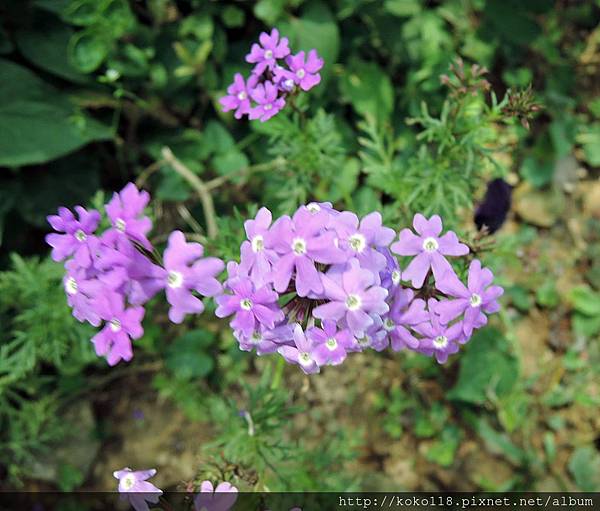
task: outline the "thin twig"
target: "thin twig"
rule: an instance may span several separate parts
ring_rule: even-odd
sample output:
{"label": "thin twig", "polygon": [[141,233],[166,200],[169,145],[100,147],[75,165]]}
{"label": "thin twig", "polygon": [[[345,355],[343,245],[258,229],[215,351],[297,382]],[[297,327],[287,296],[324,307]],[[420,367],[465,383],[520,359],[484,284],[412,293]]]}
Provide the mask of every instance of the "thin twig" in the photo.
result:
{"label": "thin twig", "polygon": [[216,221],[216,216],[213,199],[211,194],[205,183],[194,173],[178,159],[174,155],[170,148],[165,146],[161,152],[163,158],[178,174],[184,178],[197,193],[201,201],[206,220],[208,237],[215,238],[218,233],[218,229]]}
{"label": "thin twig", "polygon": [[252,165],[247,167],[242,168],[237,171],[228,174],[224,176],[220,176],[212,179],[206,182],[206,189],[211,190],[217,188],[231,179],[236,176],[242,176],[246,174],[251,174],[257,172],[261,172],[273,170],[284,165],[286,159],[279,157],[270,162]]}
{"label": "thin twig", "polygon": [[135,183],[137,188],[142,188],[145,184],[148,178],[154,173],[161,168],[161,167],[165,162],[162,160],[157,160],[144,169],[137,178]]}

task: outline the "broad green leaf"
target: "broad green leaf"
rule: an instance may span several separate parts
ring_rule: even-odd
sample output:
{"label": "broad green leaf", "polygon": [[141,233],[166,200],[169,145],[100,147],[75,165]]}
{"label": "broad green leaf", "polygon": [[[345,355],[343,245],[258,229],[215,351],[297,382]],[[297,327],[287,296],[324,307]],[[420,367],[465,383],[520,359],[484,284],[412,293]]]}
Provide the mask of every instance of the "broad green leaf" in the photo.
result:
{"label": "broad green leaf", "polygon": [[32,29],[21,30],[15,33],[15,39],[18,47],[23,56],[38,67],[53,74],[77,83],[86,83],[89,79],[79,71],[67,57],[67,50],[70,40],[74,33],[69,27],[50,16],[45,16],[43,23],[39,23]]}
{"label": "broad green leaf", "polygon": [[585,130],[576,137],[577,142],[582,146],[586,160],[590,165],[595,166],[600,165],[600,123],[595,123],[583,129]]}
{"label": "broad green leaf", "polygon": [[0,75],[3,79],[0,83],[0,166],[19,166],[42,163],[71,152],[93,140],[105,140],[113,137],[111,129],[78,110],[66,94],[47,84],[27,69],[6,60],[0,59]]}
{"label": "broad green leaf", "polygon": [[110,41],[103,32],[94,27],[90,27],[77,33],[70,41],[69,46],[69,57],[74,66],[80,71],[84,73],[89,73],[97,69],[102,63],[107,56],[110,49]]}
{"label": "broad green leaf", "polygon": [[384,9],[391,14],[400,17],[407,17],[412,16],[420,12],[421,8],[421,4],[420,0],[386,0],[384,4]]}
{"label": "broad green leaf", "polygon": [[462,431],[454,425],[448,425],[442,432],[439,439],[433,442],[426,453],[426,457],[427,459],[445,467],[452,465],[458,447],[462,436]]}
{"label": "broad green leaf", "polygon": [[185,380],[205,376],[210,373],[214,366],[213,358],[205,352],[214,339],[213,334],[203,330],[192,330],[176,339],[174,343],[168,347],[165,364],[176,376],[177,378]]}
{"label": "broad green leaf", "polygon": [[578,286],[572,289],[569,296],[575,310],[585,315],[594,317],[595,316],[600,316],[600,293],[593,292],[591,288],[584,286]]}
{"label": "broad green leaf", "polygon": [[475,333],[469,342],[460,362],[460,368],[458,381],[447,395],[451,399],[481,405],[487,402],[489,396],[502,397],[509,394],[518,378],[519,368],[518,361],[509,352],[509,346],[504,336],[496,329],[489,327]]}
{"label": "broad green leaf", "polygon": [[340,90],[345,99],[351,103],[357,113],[366,116],[371,116],[381,122],[386,121],[390,116],[393,110],[393,88],[389,76],[374,62],[367,62],[359,60],[353,60],[340,78]]}
{"label": "broad green leaf", "polygon": [[475,425],[478,434],[484,441],[489,451],[495,454],[499,454],[505,456],[508,460],[517,465],[522,465],[525,458],[525,453],[514,444],[508,435],[497,431],[490,425],[487,419],[480,418]]}
{"label": "broad green leaf", "polygon": [[263,21],[268,25],[274,25],[284,11],[286,0],[258,0],[255,5],[253,11],[255,16],[259,19]]}
{"label": "broad green leaf", "polygon": [[573,476],[577,485],[581,491],[592,492],[600,490],[600,455],[592,446],[584,446],[576,449],[570,459],[568,466],[570,472]]}

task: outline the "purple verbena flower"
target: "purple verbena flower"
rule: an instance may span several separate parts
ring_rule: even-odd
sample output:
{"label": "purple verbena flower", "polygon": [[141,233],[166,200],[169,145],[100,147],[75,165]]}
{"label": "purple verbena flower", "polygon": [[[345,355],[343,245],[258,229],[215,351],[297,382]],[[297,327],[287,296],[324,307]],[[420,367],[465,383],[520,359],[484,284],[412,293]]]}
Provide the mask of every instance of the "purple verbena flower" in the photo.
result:
{"label": "purple verbena flower", "polygon": [[413,299],[414,295],[413,291],[409,289],[403,289],[398,291],[388,316],[384,320],[384,327],[389,333],[391,346],[394,351],[399,351],[406,347],[412,349],[416,349],[419,345],[419,340],[414,336],[409,327],[413,328],[418,325],[429,320],[429,314],[425,308],[426,305],[423,299]]}
{"label": "purple verbena flower", "polygon": [[273,353],[277,351],[280,346],[293,344],[293,330],[292,326],[288,324],[284,324],[271,329],[262,327],[253,331],[248,336],[241,331],[234,331],[234,335],[238,341],[241,350],[246,351],[252,351],[255,347],[257,355],[261,356],[267,354]]}
{"label": "purple verbena flower", "polygon": [[246,57],[247,62],[255,64],[254,68],[252,72],[257,75],[261,75],[266,69],[274,69],[277,59],[282,59],[288,56],[290,52],[287,37],[279,38],[279,33],[277,29],[273,28],[270,35],[265,32],[261,33],[259,37],[260,44],[254,43],[251,48],[250,52]]}
{"label": "purple verbena flower", "polygon": [[353,345],[353,335],[346,329],[338,330],[336,322],[329,320],[322,321],[322,328],[313,327],[307,331],[306,336],[313,342],[315,347],[312,352],[312,356],[319,366],[328,365],[339,365],[346,359],[347,350]]}
{"label": "purple verbena flower", "polygon": [[156,470],[152,469],[139,471],[133,471],[129,468],[124,468],[113,473],[114,477],[119,480],[118,490],[121,494],[121,498],[129,501],[136,511],[149,511],[148,503],[157,504],[160,496],[164,492],[146,480],[156,475]]}
{"label": "purple verbena flower", "polygon": [[141,323],[145,311],[142,306],[125,308],[124,298],[121,294],[110,291],[96,297],[95,304],[97,313],[105,322],[103,329],[97,334],[92,339],[97,355],[106,357],[109,365],[114,366],[121,360],[130,361],[133,356],[131,339],[139,339],[144,333]]}
{"label": "purple verbena flower", "polygon": [[82,322],[86,321],[96,327],[100,325],[101,320],[95,305],[95,298],[101,291],[103,287],[101,283],[98,279],[89,277],[89,271],[79,266],[75,260],[70,260],[65,264],[66,272],[63,282],[68,304],[73,310],[73,315],[78,321]]}
{"label": "purple verbena flower", "polygon": [[258,104],[249,110],[249,120],[259,119],[263,123],[278,113],[285,105],[285,99],[279,96],[279,91],[277,86],[270,81],[265,81],[264,83],[256,85],[256,86],[251,92],[251,98]]}
{"label": "purple verbena flower", "polygon": [[225,294],[215,298],[218,306],[215,312],[216,316],[221,318],[236,314],[231,324],[232,328],[239,330],[246,335],[250,335],[260,324],[268,328],[275,328],[275,323],[283,320],[283,313],[277,304],[278,294],[267,285],[256,289],[252,281],[248,278],[242,278],[229,287],[233,291],[233,295]]}
{"label": "purple verbena flower", "polygon": [[387,290],[375,284],[375,276],[373,272],[361,268],[358,259],[351,259],[347,268],[339,278],[322,274],[321,278],[325,296],[331,301],[315,308],[313,314],[316,318],[324,320],[329,319],[339,320],[345,318],[349,328],[353,334],[364,333],[373,323],[373,319],[370,314],[385,314],[390,309],[385,300],[388,294]]}
{"label": "purple verbena flower", "polygon": [[299,324],[295,324],[293,334],[294,346],[283,346],[278,349],[278,352],[290,363],[299,365],[305,374],[313,374],[321,371],[314,357],[314,351],[316,347],[315,342],[307,337]]}
{"label": "purple verbena flower", "polygon": [[275,290],[281,293],[287,289],[291,279],[295,274],[295,288],[299,296],[303,297],[308,295],[311,291],[315,293],[322,293],[323,287],[319,274],[314,263],[330,264],[344,262],[347,258],[343,251],[336,246],[334,242],[336,237],[334,231],[326,231],[325,227],[329,220],[329,214],[325,211],[312,213],[305,207],[300,207],[291,220],[287,215],[279,219],[273,226],[269,234],[269,245],[281,256],[273,265],[273,281]]}
{"label": "purple verbena flower", "polygon": [[72,212],[66,208],[62,207],[58,210],[59,215],[53,215],[46,217],[53,229],[63,234],[50,233],[45,238],[46,241],[52,248],[51,256],[54,261],[61,261],[73,255],[75,260],[80,267],[87,268],[92,264],[92,256],[90,252],[90,240],[95,238],[93,234],[99,225],[101,217],[99,212],[94,210],[89,211],[79,205],[74,208],[78,215],[78,219],[76,219]]}
{"label": "purple verbena flower", "polygon": [[378,272],[384,269],[387,261],[385,256],[376,248],[385,248],[395,239],[395,230],[382,226],[382,216],[377,212],[370,213],[360,220],[355,214],[350,212],[343,212],[335,217],[335,227],[340,240],[338,245],[360,261],[362,267]]}
{"label": "purple verbena flower", "polygon": [[244,226],[248,240],[243,242],[240,249],[241,255],[241,260],[240,264],[243,270],[251,275],[253,282],[257,285],[261,285],[272,280],[271,272],[273,263],[277,260],[277,254],[269,247],[265,245],[272,219],[272,214],[268,209],[263,207],[258,212],[255,219],[245,221]]}
{"label": "purple verbena flower", "polygon": [[373,321],[371,325],[363,331],[356,334],[353,338],[353,342],[348,351],[357,352],[361,352],[369,348],[379,352],[384,350],[389,346],[389,342],[386,330],[383,327],[383,322],[381,316],[373,314],[371,317]]}
{"label": "purple verbena flower", "polygon": [[222,292],[222,286],[215,277],[223,270],[224,264],[221,260],[213,257],[202,258],[204,251],[203,246],[199,243],[187,243],[184,234],[180,231],[173,231],[169,237],[168,246],[164,253],[164,276],[166,284],[166,294],[168,302],[171,306],[169,310],[169,319],[175,323],[181,323],[187,313],[201,313],[204,309],[204,305],[201,300],[192,294],[193,290],[204,296],[214,296]]}
{"label": "purple verbena flower", "polygon": [[391,245],[391,251],[403,256],[415,256],[401,275],[403,280],[410,280],[415,288],[422,287],[430,267],[437,282],[451,266],[444,256],[460,256],[465,255],[470,251],[467,246],[459,242],[458,238],[454,232],[450,231],[440,237],[442,229],[442,221],[438,215],[434,215],[428,221],[422,214],[416,214],[413,220],[413,225],[418,235],[416,235],[408,228],[401,230],[399,240]]}
{"label": "purple verbena flower", "polygon": [[286,63],[289,67],[289,71],[284,71],[284,76],[290,79],[303,90],[307,91],[320,83],[321,79],[319,72],[323,66],[323,60],[318,55],[315,49],[309,51],[307,58],[305,52],[301,51],[295,55],[289,55],[286,59]]}
{"label": "purple verbena flower", "polygon": [[146,236],[152,227],[152,223],[149,217],[143,215],[144,208],[146,207],[150,199],[148,192],[138,190],[134,183],[128,183],[121,192],[113,194],[112,198],[105,208],[113,228],[105,233],[105,239],[109,244],[114,240],[119,244],[123,244],[129,240],[133,240],[139,243],[149,250],[152,248],[150,243]]}
{"label": "purple verbena flower", "polygon": [[444,293],[456,298],[455,300],[444,300],[437,304],[437,310],[442,322],[447,323],[464,313],[463,328],[464,333],[467,338],[471,336],[474,329],[487,324],[487,319],[484,313],[490,314],[498,311],[500,307],[497,300],[503,293],[503,288],[496,285],[492,286],[493,274],[488,268],[482,268],[479,260],[473,260],[469,266],[467,287],[462,283],[453,271],[446,272],[440,281],[436,283],[436,287]]}
{"label": "purple verbena flower", "polygon": [[244,115],[249,114],[251,107],[250,97],[251,91],[255,88],[259,78],[253,73],[246,81],[240,73],[236,73],[234,76],[234,80],[227,90],[228,95],[220,98],[219,101],[225,112],[235,109],[234,116],[236,119],[240,119]]}
{"label": "purple verbena flower", "polygon": [[194,500],[194,507],[195,511],[228,511],[232,508],[236,501],[238,496],[238,489],[228,482],[220,482],[215,489],[210,481],[206,480],[201,483],[200,491],[196,496]]}
{"label": "purple verbena flower", "polygon": [[417,325],[414,328],[422,337],[419,342],[419,346],[416,350],[428,356],[434,356],[439,363],[445,363],[449,355],[459,352],[459,341],[463,334],[463,328],[461,322],[457,322],[450,325],[443,323],[436,311],[437,301],[434,299],[429,299],[427,303],[430,317],[428,322],[424,322]]}

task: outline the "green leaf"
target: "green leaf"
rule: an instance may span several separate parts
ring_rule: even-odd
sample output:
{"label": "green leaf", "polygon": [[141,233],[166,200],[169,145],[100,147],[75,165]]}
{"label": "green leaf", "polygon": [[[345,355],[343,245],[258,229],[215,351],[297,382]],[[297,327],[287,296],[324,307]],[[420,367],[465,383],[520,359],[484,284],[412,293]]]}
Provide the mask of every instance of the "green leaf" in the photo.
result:
{"label": "green leaf", "polygon": [[103,32],[94,27],[90,27],[77,33],[70,41],[69,48],[69,57],[74,66],[80,71],[84,73],[89,73],[97,69],[103,62],[107,56],[110,49],[110,41]]}
{"label": "green leaf", "polygon": [[255,16],[259,19],[263,21],[268,25],[274,25],[284,11],[286,0],[259,0],[255,5],[253,11]]}
{"label": "green leaf", "polygon": [[389,118],[393,110],[393,88],[389,76],[374,62],[367,62],[359,60],[353,60],[340,79],[340,90],[345,99],[351,103],[357,113],[366,116],[372,116],[379,121],[384,121]]}
{"label": "green leaf", "polygon": [[581,491],[588,492],[592,492],[600,490],[600,455],[592,446],[584,446],[576,449],[569,461],[568,467],[570,472],[573,476],[577,485]]}
{"label": "green leaf", "polygon": [[168,348],[165,363],[166,367],[172,371],[178,379],[188,380],[197,377],[203,377],[210,373],[214,366],[213,358],[206,353],[206,349],[213,343],[214,339],[213,334],[203,330],[192,330],[176,339],[174,343]]}
{"label": "green leaf", "polygon": [[526,312],[531,309],[533,305],[533,301],[528,290],[524,287],[520,285],[514,285],[506,288],[506,295],[512,302],[514,306],[522,312]]}
{"label": "green leaf", "polygon": [[521,166],[520,172],[522,176],[534,186],[537,187],[541,187],[549,183],[552,179],[554,172],[554,163],[550,158],[540,159],[530,156],[525,158]]}
{"label": "green leaf", "polygon": [[237,6],[229,5],[225,6],[221,13],[221,17],[225,25],[229,28],[235,28],[240,27],[244,25],[245,17],[245,12]]}
{"label": "green leaf", "polygon": [[391,14],[400,17],[407,17],[412,16],[416,14],[421,11],[421,4],[420,0],[386,0],[384,4],[384,9]]}
{"label": "green leaf", "polygon": [[213,163],[216,171],[223,176],[240,170],[248,166],[249,162],[247,157],[244,153],[237,151],[233,151],[218,155],[213,158]]}
{"label": "green leaf", "polygon": [[525,458],[525,453],[512,442],[509,436],[504,433],[501,433],[492,428],[487,419],[481,418],[475,424],[477,432],[484,441],[489,451],[495,454],[499,454],[505,456],[508,460],[517,465],[523,465]]}
{"label": "green leaf", "polygon": [[560,295],[559,295],[554,282],[548,280],[539,286],[536,291],[536,300],[541,306],[551,308],[555,308],[560,302]]}
{"label": "green leaf", "polygon": [[81,485],[85,479],[84,474],[76,467],[67,463],[63,463],[59,465],[57,472],[57,482],[61,491],[66,492],[70,492]]}
{"label": "green leaf", "polygon": [[575,310],[587,316],[600,316],[600,293],[593,292],[591,288],[584,286],[577,286],[571,290],[569,297]]}
{"label": "green leaf", "polygon": [[582,146],[586,160],[590,165],[595,166],[600,165],[600,123],[594,123],[584,128],[583,132],[576,137],[576,141]]}
{"label": "green leaf", "polygon": [[448,399],[464,401],[473,404],[482,405],[487,402],[490,396],[502,397],[508,395],[516,382],[518,378],[519,367],[518,362],[509,352],[509,345],[505,338],[498,330],[488,327],[476,332],[471,339],[460,361],[460,368],[458,381],[448,394]]}
{"label": "green leaf", "polygon": [[88,81],[87,77],[78,70],[67,56],[67,49],[74,32],[69,27],[50,16],[46,15],[43,22],[36,25],[34,29],[21,30],[15,33],[15,39],[18,47],[23,56],[38,67],[55,75],[76,83],[84,83]]}
{"label": "green leaf", "polygon": [[426,458],[431,461],[445,467],[452,465],[458,447],[462,436],[461,430],[456,425],[448,425],[442,432],[439,440],[432,443],[426,453]]}
{"label": "green leaf", "polygon": [[86,115],[75,107],[66,94],[45,83],[28,70],[11,62],[0,59],[0,75],[3,79],[0,83],[0,166],[19,166],[46,162],[75,150],[91,141],[111,139],[113,135],[111,129]]}

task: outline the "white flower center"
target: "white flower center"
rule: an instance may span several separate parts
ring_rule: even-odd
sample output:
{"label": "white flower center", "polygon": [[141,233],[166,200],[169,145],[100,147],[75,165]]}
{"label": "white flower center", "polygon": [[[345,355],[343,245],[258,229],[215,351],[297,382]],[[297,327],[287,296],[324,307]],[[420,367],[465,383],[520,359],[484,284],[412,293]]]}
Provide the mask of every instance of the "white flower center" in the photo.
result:
{"label": "white flower center", "polygon": [[133,474],[127,474],[122,480],[122,484],[125,489],[128,490],[132,489],[136,482],[136,480]]}
{"label": "white flower center", "polygon": [[240,305],[242,309],[247,310],[251,310],[253,305],[251,300],[247,298],[243,298],[245,299],[240,300]]}
{"label": "white flower center", "polygon": [[87,235],[86,234],[83,230],[80,229],[76,231],[74,235],[76,239],[80,242],[82,242],[86,240],[87,239]]}
{"label": "white flower center", "polygon": [[241,91],[237,96],[239,100],[243,101],[244,100],[247,98],[247,93],[245,91]]}
{"label": "white flower center", "polygon": [[384,329],[389,332],[390,331],[392,331],[395,327],[396,326],[394,322],[389,318],[386,318],[383,324]]}
{"label": "white flower center", "polygon": [[355,339],[360,346],[366,347],[364,346],[369,346],[371,343],[371,337],[365,334],[363,337]]}
{"label": "white flower center", "polygon": [[448,340],[446,336],[440,335],[435,338],[433,342],[434,346],[439,349],[442,349],[446,347],[448,343]]}
{"label": "white flower center", "polygon": [[273,106],[269,103],[270,104],[265,104],[263,107],[264,110],[267,111],[271,110]]}
{"label": "white flower center", "polygon": [[301,238],[294,238],[291,246],[293,250],[296,255],[301,255],[305,254],[307,249],[305,240]]}
{"label": "white flower center", "polygon": [[262,235],[257,235],[255,236],[254,236],[251,242],[252,250],[256,253],[262,251],[264,247],[264,240]]}
{"label": "white flower center", "polygon": [[329,338],[328,340],[327,338],[326,344],[327,348],[331,351],[335,350],[338,347],[337,342],[335,338]]}
{"label": "white flower center", "polygon": [[304,69],[300,69],[296,72],[296,76],[301,79],[304,78],[305,74],[306,74]]}
{"label": "white flower center", "polygon": [[362,253],[366,246],[366,239],[361,233],[356,233],[349,237],[349,243],[351,247],[355,252]]}
{"label": "white flower center", "polygon": [[118,231],[123,232],[125,231],[126,227],[126,222],[122,219],[121,218],[117,218],[115,222],[115,226]]}
{"label": "white flower center", "polygon": [[301,365],[307,366],[312,364],[312,359],[309,353],[305,352],[300,352],[298,356],[299,361]]}
{"label": "white flower center", "polygon": [[482,297],[479,295],[475,293],[473,293],[470,298],[470,303],[471,307],[475,308],[480,306],[482,303]]}
{"label": "white flower center", "polygon": [[170,288],[175,289],[179,288],[182,286],[183,282],[183,277],[182,273],[175,271],[169,271],[167,278],[167,283]]}
{"label": "white flower center", "polygon": [[423,249],[427,252],[434,252],[439,249],[439,245],[436,239],[432,237],[427,237],[423,242],[423,246],[422,244]]}
{"label": "white flower center", "polygon": [[286,88],[290,90],[294,88],[294,82],[292,79],[288,79],[284,81],[284,85]]}
{"label": "white flower center", "polygon": [[110,329],[115,333],[120,331],[121,329],[121,323],[119,319],[115,318],[114,318],[109,321],[109,323]]}
{"label": "white flower center", "polygon": [[346,301],[345,303],[348,310],[353,311],[360,309],[362,302],[361,297],[355,294],[351,294],[347,296]]}
{"label": "white flower center", "polygon": [[73,277],[69,277],[66,281],[65,285],[65,289],[68,294],[73,295],[77,293],[78,291],[78,285],[76,281]]}
{"label": "white flower center", "polygon": [[320,211],[321,209],[320,205],[316,203],[311,203],[306,206],[308,210],[312,213],[316,213]]}
{"label": "white flower center", "polygon": [[398,285],[400,282],[401,278],[401,274],[399,270],[393,270],[391,274],[391,279],[393,283],[393,284]]}
{"label": "white flower center", "polygon": [[266,50],[264,53],[264,57],[267,59],[269,59],[273,58],[273,54],[272,50]]}

